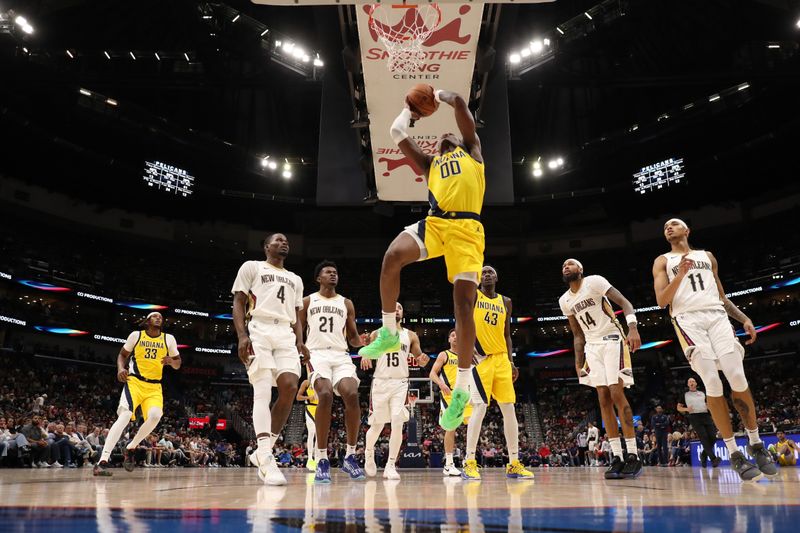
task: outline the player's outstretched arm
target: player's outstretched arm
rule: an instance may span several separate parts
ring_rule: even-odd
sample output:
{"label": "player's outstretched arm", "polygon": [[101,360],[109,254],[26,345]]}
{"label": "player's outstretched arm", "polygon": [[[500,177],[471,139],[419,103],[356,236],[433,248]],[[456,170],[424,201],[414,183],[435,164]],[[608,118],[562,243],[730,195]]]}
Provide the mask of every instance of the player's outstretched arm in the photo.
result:
{"label": "player's outstretched arm", "polygon": [[628,327],[628,343],[631,351],[634,352],[641,346],[641,340],[638,331],[638,323],[636,319],[634,308],[630,301],[621,294],[622,293],[612,286],[607,290],[606,295],[610,300],[622,308]]}
{"label": "player's outstretched arm", "polygon": [[750,338],[744,343],[748,345],[754,343],[757,337],[757,333],[751,319],[736,306],[733,302],[729,300],[725,293],[724,289],[718,274],[718,264],[716,259],[711,252],[706,252],[711,260],[713,274],[718,288],[720,300],[723,302],[723,306],[728,316],[741,323],[744,329]]}
{"label": "player's outstretched arm", "polygon": [[581,328],[574,315],[569,315],[568,317],[569,323],[574,339],[575,364],[576,372],[580,377],[585,361],[585,337]]}
{"label": "player's outstretched arm", "polygon": [[410,343],[409,350],[415,361],[418,366],[423,367],[427,365],[430,359],[426,354],[422,352],[420,343],[418,335],[414,332],[409,330]]}
{"label": "player's outstretched arm", "polygon": [[349,299],[345,299],[345,305],[347,310],[346,327],[346,332],[349,344],[356,348],[364,346],[363,339],[359,333],[358,330],[355,319],[354,303]]}
{"label": "player's outstretched arm", "polygon": [[392,124],[390,128],[390,134],[393,140],[404,155],[410,159],[420,174],[426,177],[432,160],[432,157],[424,153],[416,142],[409,136],[408,131],[412,118],[418,120],[419,116],[412,112],[407,103],[404,108]]}
{"label": "player's outstretched arm", "polygon": [[446,352],[442,351],[439,354],[429,374],[430,379],[441,389],[443,390],[447,389],[447,387],[440,378],[439,375],[443,367],[446,362],[448,357]]}
{"label": "player's outstretched arm", "polygon": [[448,104],[454,108],[456,121],[463,140],[472,157],[479,162],[483,162],[482,156],[480,139],[477,134],[476,124],[472,113],[469,109],[467,101],[459,94],[451,91],[441,90],[436,90],[435,95],[436,99],[440,101]]}

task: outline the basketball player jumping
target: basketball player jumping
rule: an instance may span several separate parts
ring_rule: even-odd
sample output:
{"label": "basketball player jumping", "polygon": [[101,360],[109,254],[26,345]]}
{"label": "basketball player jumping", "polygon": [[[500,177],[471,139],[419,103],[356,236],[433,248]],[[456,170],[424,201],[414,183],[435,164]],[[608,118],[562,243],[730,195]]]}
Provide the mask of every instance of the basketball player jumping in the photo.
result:
{"label": "basketball player jumping", "polygon": [[462,423],[464,410],[470,398],[471,367],[475,333],[473,314],[479,275],[483,263],[484,233],[480,218],[485,188],[484,165],[474,119],[464,98],[454,92],[438,90],[434,92],[436,102],[445,102],[454,108],[456,121],[463,140],[450,133],[442,135],[439,141],[439,155],[431,156],[424,153],[407,132],[411,119],[419,119],[420,115],[409,107],[409,102],[391,126],[390,133],[400,149],[427,178],[430,208],[427,218],[407,227],[395,238],[384,255],[380,279],[383,325],[374,341],[359,352],[361,356],[376,359],[387,353],[399,351],[400,345],[395,315],[395,307],[400,289],[400,275],[403,267],[416,261],[444,256],[449,280],[452,284],[458,344],[459,367],[450,405],[441,418],[441,425],[446,430],[456,429]]}
{"label": "basketball player jumping", "polygon": [[317,396],[317,404],[315,421],[317,441],[317,448],[313,454],[317,463],[315,483],[331,483],[330,464],[327,454],[328,439],[334,393],[342,398],[345,408],[345,422],[347,433],[347,447],[342,469],[353,479],[364,479],[364,473],[358,464],[355,454],[360,425],[360,411],[357,370],[348,351],[348,340],[353,347],[364,346],[355,322],[355,311],[352,301],[337,293],[338,273],[335,262],[323,261],[315,267],[315,278],[319,286],[319,291],[304,298],[300,319],[307,333],[306,344],[310,352],[310,362],[312,370],[309,380]]}
{"label": "basketball player jumping", "polygon": [[[456,351],[457,337],[455,327],[449,331],[448,336],[449,349],[439,353],[429,375],[433,383],[437,384],[440,389],[440,413],[444,412],[448,406],[451,399],[452,392],[450,388],[456,378],[459,358]],[[443,471],[443,476],[461,476],[461,472],[455,467],[453,453],[454,455],[456,430],[446,430],[444,438],[445,464]],[[468,403],[463,414],[465,424],[467,424],[472,413],[472,404]],[[473,379],[475,379],[475,372],[473,366]]]}
{"label": "basketball player jumping", "polygon": [[[385,466],[383,477],[392,480],[399,480],[400,477],[396,469],[396,463],[402,443],[403,425],[410,419],[407,407],[409,378],[409,357],[413,358],[416,365],[426,366],[430,358],[420,349],[419,338],[415,332],[402,327],[403,306],[398,302],[396,308],[396,321],[401,342],[400,351],[384,354],[376,363],[370,394],[370,412],[368,420],[369,428],[366,434],[365,445],[365,471],[368,476],[373,477],[377,474],[377,466],[375,462],[375,445],[386,423],[392,424],[389,443],[389,456]],[[372,360],[362,357],[361,368],[366,371],[372,368]],[[379,334],[377,330],[371,333],[371,340]]]}
{"label": "basketball player jumping", "polygon": [[124,458],[123,467],[129,472],[134,469],[134,450],[153,431],[163,415],[163,397],[161,383],[164,365],[169,365],[176,370],[181,367],[181,359],[174,336],[163,333],[164,319],[160,312],[151,312],[141,323],[144,329],[133,332],[129,335],[119,353],[117,363],[117,380],[125,384],[117,410],[118,418],[110,429],[99,460],[93,470],[94,476],[112,476],[111,472],[107,470],[108,461],[114,448],[131,420],[135,420],[137,411],[141,411],[144,420],[136,434],[123,451]]}
{"label": "basketball player jumping", "polygon": [[462,475],[464,479],[477,480],[481,478],[475,455],[483,420],[488,406],[493,398],[497,401],[503,417],[504,433],[510,461],[506,466],[506,474],[508,478],[532,479],[535,475],[526,469],[519,460],[519,446],[518,423],[514,406],[516,399],[514,383],[518,377],[518,371],[512,360],[513,355],[510,325],[512,309],[511,299],[496,292],[497,272],[493,267],[487,265],[482,267],[481,282],[474,308],[474,321],[476,326],[477,340],[475,347],[478,355],[477,360],[475,386],[477,394],[472,393],[473,403],[473,411],[468,424],[466,454],[466,460]]}
{"label": "basketball player jumping", "polygon": [[[297,392],[301,369],[301,358],[308,358],[308,351],[302,341],[301,323],[297,318],[297,311],[303,307],[303,283],[300,277],[284,268],[284,262],[289,253],[289,241],[284,234],[276,233],[268,236],[263,243],[266,261],[247,261],[240,268],[233,285],[233,320],[238,338],[238,356],[247,368],[248,378],[254,390],[253,420],[258,446],[248,459],[258,468],[259,478],[268,485],[283,485],[287,482],[278,467],[272,452],[273,447],[288,418]],[[270,411],[273,386],[278,387],[278,397]]]}
{"label": "basketball player jumping", "polygon": [[[312,471],[316,472],[316,462],[314,459],[314,452],[316,448],[316,434],[315,419],[318,400],[309,379],[305,379],[301,384],[297,393],[296,400],[305,402],[305,417],[307,433],[307,452],[308,456],[306,468]],[[309,377],[312,372],[309,365],[306,365]]]}
{"label": "basketball player jumping", "polygon": [[[638,456],[632,410],[625,396],[624,389],[633,385],[631,354],[642,346],[633,305],[602,276],[594,275],[584,277],[582,264],[576,259],[567,259],[562,266],[562,278],[569,288],[559,299],[559,305],[563,314],[567,316],[574,339],[575,363],[580,383],[596,388],[602,417],[613,454],[609,467],[604,474],[606,479],[636,478],[641,474],[643,465]],[[609,299],[622,308],[628,327],[627,336],[617,319]],[[623,456],[617,416],[621,423],[627,454]]]}
{"label": "basketball player jumping", "polygon": [[[758,336],[751,320],[727,298],[719,278],[716,258],[708,251],[692,249],[687,241],[690,231],[687,224],[675,217],[664,224],[664,236],[671,246],[671,251],[656,258],[653,268],[654,285],[658,306],[669,308],[675,330],[691,368],[701,377],[706,389],[708,408],[729,452],[731,465],[744,482],[760,479],[762,475],[775,476],[778,468],[759,437],[756,409],[743,367],[744,348],[738,340],[728,317],[740,322],[750,338],[745,344],[752,344]],[[744,423],[749,441],[748,453],[754,457],[756,464],[749,462],[737,447],[733,433],[727,401],[723,395],[723,386],[718,373],[721,369],[732,389],[732,401]]]}

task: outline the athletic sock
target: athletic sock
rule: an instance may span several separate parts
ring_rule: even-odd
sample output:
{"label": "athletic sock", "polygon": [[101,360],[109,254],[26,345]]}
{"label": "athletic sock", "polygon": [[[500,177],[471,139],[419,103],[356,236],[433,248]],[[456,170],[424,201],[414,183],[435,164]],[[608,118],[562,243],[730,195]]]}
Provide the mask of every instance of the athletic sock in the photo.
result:
{"label": "athletic sock", "polygon": [[759,435],[759,431],[757,427],[753,430],[745,428],[747,435],[749,439],[749,444],[754,445],[762,442]]}
{"label": "athletic sock", "polygon": [[621,459],[623,458],[622,453],[622,442],[621,438],[617,437],[618,438],[611,438],[609,439],[612,450],[614,456],[618,457]]}
{"label": "athletic sock", "polygon": [[382,312],[382,322],[383,326],[387,328],[392,334],[397,334],[397,330],[396,315],[395,311],[387,313],[388,312]]}
{"label": "athletic sock", "polygon": [[318,449],[314,452],[314,456],[317,461],[326,460],[328,459],[328,452],[327,448],[325,449]]}
{"label": "athletic sock", "polygon": [[446,460],[445,466],[453,466],[454,464],[453,453],[447,453],[445,454]]}
{"label": "athletic sock", "polygon": [[734,453],[739,451],[734,437],[730,437],[730,438],[723,439],[724,442],[730,454]]}
{"label": "athletic sock", "polygon": [[466,368],[466,369],[459,367],[457,373],[454,389],[469,390],[470,381],[472,376],[471,375],[471,368]]}
{"label": "athletic sock", "polygon": [[625,438],[625,442],[628,454],[633,454],[638,456],[637,445],[635,436],[630,438]]}
{"label": "athletic sock", "polygon": [[352,455],[355,455],[356,451],[356,445],[349,445],[349,443],[346,447],[346,457],[348,457]]}

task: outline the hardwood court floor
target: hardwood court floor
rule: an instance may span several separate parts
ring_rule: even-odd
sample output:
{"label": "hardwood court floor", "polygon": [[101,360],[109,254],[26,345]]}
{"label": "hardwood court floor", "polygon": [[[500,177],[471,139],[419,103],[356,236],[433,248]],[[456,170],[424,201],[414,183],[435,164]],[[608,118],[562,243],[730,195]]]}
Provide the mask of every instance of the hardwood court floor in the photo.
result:
{"label": "hardwood court floor", "polygon": [[0,531],[96,531],[102,533],[132,532],[269,531],[580,531],[780,532],[800,530],[800,468],[784,468],[774,480],[743,485],[729,468],[702,470],[698,468],[648,468],[638,480],[606,481],[600,468],[537,469],[535,481],[506,480],[502,469],[484,469],[482,482],[443,479],[439,470],[401,470],[402,481],[386,481],[380,478],[353,481],[336,471],[332,485],[314,485],[304,471],[287,471],[288,487],[262,486],[254,469],[137,469],[133,474],[115,468],[113,478],[94,478],[87,468],[75,470],[0,469]]}

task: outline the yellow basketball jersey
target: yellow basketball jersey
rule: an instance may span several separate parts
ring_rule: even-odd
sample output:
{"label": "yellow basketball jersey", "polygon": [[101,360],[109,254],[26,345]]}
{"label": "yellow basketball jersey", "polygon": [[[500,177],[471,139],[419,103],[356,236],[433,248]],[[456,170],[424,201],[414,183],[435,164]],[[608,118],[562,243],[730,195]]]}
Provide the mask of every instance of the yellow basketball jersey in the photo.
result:
{"label": "yellow basketball jersey", "polygon": [[312,386],[309,386],[306,390],[306,394],[309,398],[305,401],[306,405],[311,405],[316,406],[318,403],[318,399],[314,390]]}
{"label": "yellow basketball jersey", "polygon": [[155,338],[148,336],[145,330],[142,330],[138,340],[133,350],[129,366],[129,372],[136,377],[140,377],[146,380],[159,381],[162,379],[163,367],[161,360],[168,355],[168,350],[166,340],[166,334],[162,332],[162,334]]}
{"label": "yellow basketball jersey", "polygon": [[478,290],[474,313],[474,320],[476,328],[476,349],[480,355],[490,355],[508,352],[505,338],[505,327],[507,312],[502,295],[498,294],[493,298],[488,297]]}
{"label": "yellow basketball jersey", "polygon": [[481,213],[485,189],[484,165],[474,159],[461,146],[446,154],[434,157],[430,165],[428,178],[429,200],[431,211],[468,212],[477,214]]}
{"label": "yellow basketball jersey", "polygon": [[449,350],[444,350],[447,356],[447,360],[442,369],[441,377],[447,386],[451,388],[455,385],[456,377],[458,369],[458,355]]}

